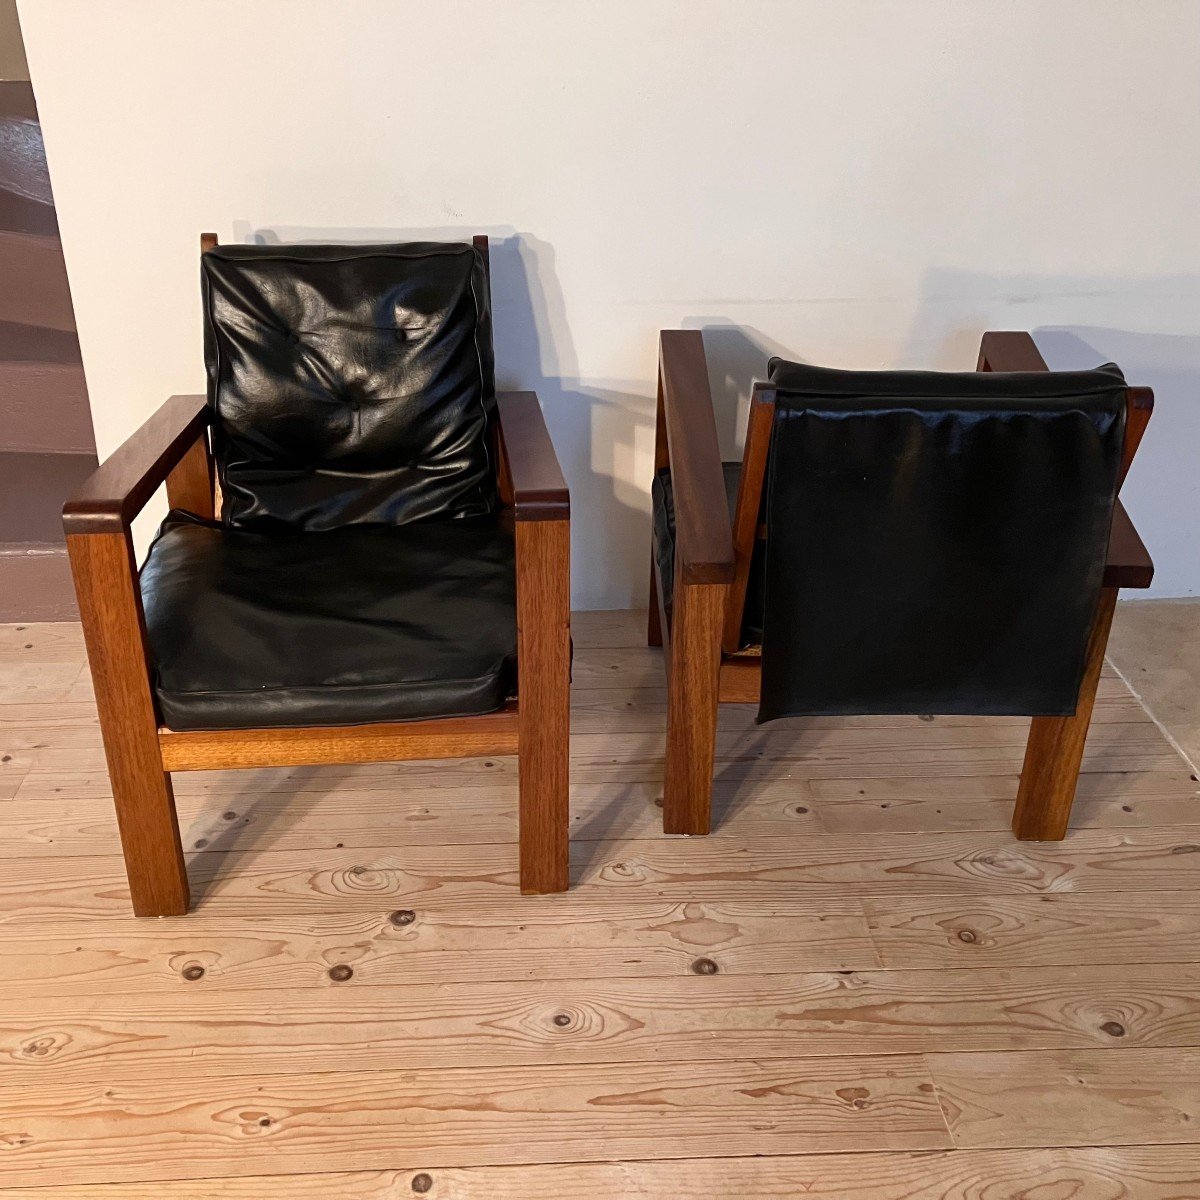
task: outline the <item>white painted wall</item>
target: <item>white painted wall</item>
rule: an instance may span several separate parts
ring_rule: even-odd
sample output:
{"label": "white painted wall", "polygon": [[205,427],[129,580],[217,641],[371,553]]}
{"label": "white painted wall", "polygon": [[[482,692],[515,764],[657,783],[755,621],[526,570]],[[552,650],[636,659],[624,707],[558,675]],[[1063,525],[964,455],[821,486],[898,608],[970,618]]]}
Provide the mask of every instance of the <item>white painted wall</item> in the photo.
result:
{"label": "white painted wall", "polygon": [[202,388],[197,237],[362,240],[492,234],[500,380],[539,390],[574,493],[576,603],[624,607],[645,592],[656,330],[667,326],[706,328],[723,442],[734,451],[739,400],[771,351],[835,366],[969,368],[985,328],[1031,328],[1054,366],[1120,360],[1131,380],[1156,387],[1159,408],[1127,489],[1128,504],[1158,560],[1158,595],[1200,591],[1200,9],[1193,0],[262,0],[21,0],[21,16],[45,134],[101,454],[109,452],[172,391]]}

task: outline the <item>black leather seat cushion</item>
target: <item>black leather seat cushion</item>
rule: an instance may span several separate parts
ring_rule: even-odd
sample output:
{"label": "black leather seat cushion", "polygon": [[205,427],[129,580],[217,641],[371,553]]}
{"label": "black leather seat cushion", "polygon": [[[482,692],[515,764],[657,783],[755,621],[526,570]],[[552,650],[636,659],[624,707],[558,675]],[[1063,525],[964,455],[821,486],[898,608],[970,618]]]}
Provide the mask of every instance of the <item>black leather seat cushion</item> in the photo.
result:
{"label": "black leather seat cushion", "polygon": [[202,255],[205,349],[213,424],[213,448],[222,490],[224,521],[237,528],[325,530],[351,524],[390,524],[487,515],[496,509],[495,469],[489,457],[489,428],[495,406],[489,292],[481,253],[468,243],[413,243],[365,246],[235,245],[218,247]]}
{"label": "black leather seat cushion", "polygon": [[[661,581],[663,607],[669,615],[673,602],[673,577],[675,557],[675,508],[670,468],[661,468],[652,480],[652,512],[655,556]],[[743,613],[741,640],[742,647],[760,644],[762,636],[763,588],[764,560],[763,547],[758,545],[752,559],[750,576]],[[741,461],[722,462],[726,499],[731,522],[735,512],[743,465]]]}
{"label": "black leather seat cushion", "polygon": [[1080,372],[1002,373],[846,372],[772,360],[770,374],[778,389],[766,492],[767,533],[761,719],[815,713],[905,713],[1064,715],[1075,711],[1089,629],[1096,610],[1111,524],[1125,416],[1125,383],[1115,366]]}
{"label": "black leather seat cushion", "polygon": [[171,513],[153,544],[140,577],[157,695],[164,723],[179,730],[351,724],[484,713],[498,709],[516,689],[515,573],[512,533],[495,518],[410,524],[398,527],[352,526],[329,532],[259,532],[229,528],[180,513]]}

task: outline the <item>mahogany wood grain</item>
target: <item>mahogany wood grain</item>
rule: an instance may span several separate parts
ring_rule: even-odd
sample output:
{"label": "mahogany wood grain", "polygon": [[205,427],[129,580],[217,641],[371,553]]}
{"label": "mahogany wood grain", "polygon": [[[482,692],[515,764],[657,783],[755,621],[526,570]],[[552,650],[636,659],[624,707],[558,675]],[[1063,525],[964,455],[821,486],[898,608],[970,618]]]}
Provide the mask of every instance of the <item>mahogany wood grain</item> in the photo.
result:
{"label": "mahogany wood grain", "polygon": [[1117,485],[1119,489],[1124,482],[1143,437],[1153,412],[1154,398],[1152,390],[1147,387],[1129,387],[1126,393],[1127,405],[1125,435]]}
{"label": "mahogany wood grain", "polygon": [[522,519],[518,489],[516,530],[519,699],[519,758],[520,884],[523,893],[565,892],[569,885],[570,560],[570,526],[566,520]]}
{"label": "mahogany wood grain", "polygon": [[761,656],[752,654],[740,654],[736,656],[722,655],[719,682],[719,696],[721,704],[758,704],[760,700],[761,684]]}
{"label": "mahogany wood grain", "polygon": [[1104,656],[1118,595],[1117,588],[1103,588],[1087,645],[1084,670],[1075,714],[1068,717],[1035,717],[1032,721],[1013,819],[1013,832],[1021,839],[1060,840],[1066,835]]}
{"label": "mahogany wood grain", "polygon": [[512,503],[517,521],[543,520],[550,521],[564,520],[570,515],[569,493],[535,392],[500,392],[497,397],[499,439],[505,470],[504,477],[511,489]]}
{"label": "mahogany wood grain", "polygon": [[186,913],[190,901],[171,783],[159,754],[156,717],[147,665],[144,620],[128,532],[68,534],[67,543],[77,593],[134,912],[139,916],[162,916]]}
{"label": "mahogany wood grain", "polygon": [[202,254],[216,248],[218,244],[218,234],[211,232],[203,232],[200,236],[200,249]]}
{"label": "mahogany wood grain", "polygon": [[[667,616],[662,601],[655,546],[655,536],[652,529],[651,539],[648,596],[647,645],[661,648],[664,644],[664,633],[667,623]],[[662,374],[660,369],[657,379],[654,452],[654,469],[656,476],[659,470],[669,467],[669,456],[663,397]]]}
{"label": "mahogany wood grain", "polygon": [[194,771],[434,759],[517,753],[518,702],[511,702],[500,712],[475,716],[349,726],[250,729],[206,731],[176,731],[163,727],[157,732],[163,765],[167,771]]}
{"label": "mahogany wood grain", "polygon": [[204,434],[209,420],[208,400],[202,395],[181,395],[169,398],[153,416],[103,463],[63,505],[63,523],[67,534],[118,533],[128,525],[170,473]]}
{"label": "mahogany wood grain", "polygon": [[1117,499],[1114,505],[1113,518],[1103,582],[1105,588],[1148,588],[1153,580],[1154,568],[1152,560],[1125,509],[1121,501]]}
{"label": "mahogany wood grain", "polygon": [[754,553],[759,536],[759,520],[775,407],[775,390],[767,384],[755,383],[751,399],[743,457],[743,464],[733,522],[734,569],[727,596],[722,642],[726,654],[735,654],[740,647],[744,608]]}
{"label": "mahogany wood grain", "polygon": [[677,577],[670,632],[666,759],[664,773],[663,829],[668,834],[708,834],[711,820],[711,795],[717,721],[720,663],[720,640],[727,587],[721,584],[682,583]]}
{"label": "mahogany wood grain", "polygon": [[663,330],[660,342],[660,381],[675,508],[676,538],[675,589],[687,583],[727,585],[733,577],[733,545],[702,333],[697,330]]}
{"label": "mahogany wood grain", "polygon": [[1033,372],[1045,371],[1049,369],[1032,336],[1026,331],[988,331],[982,335],[977,371],[1008,372],[1028,371]]}
{"label": "mahogany wood grain", "polygon": [[482,255],[485,279],[488,284],[490,301],[490,245],[488,235],[478,234],[472,237],[472,245]]}
{"label": "mahogany wood grain", "polygon": [[186,511],[206,519],[213,519],[215,510],[213,467],[206,436],[203,431],[167,476],[166,483],[168,502],[171,508]]}

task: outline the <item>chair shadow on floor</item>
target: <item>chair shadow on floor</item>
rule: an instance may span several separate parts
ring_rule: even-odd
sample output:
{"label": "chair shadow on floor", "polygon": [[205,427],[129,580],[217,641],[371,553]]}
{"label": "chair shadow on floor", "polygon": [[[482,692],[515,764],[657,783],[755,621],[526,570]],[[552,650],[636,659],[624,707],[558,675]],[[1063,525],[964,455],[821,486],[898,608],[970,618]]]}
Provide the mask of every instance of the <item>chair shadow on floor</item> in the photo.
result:
{"label": "chair shadow on floor", "polygon": [[[240,772],[236,790],[209,795],[201,811],[181,831],[193,903],[196,909],[221,889],[222,883],[254,862],[259,855],[276,849],[280,833],[323,805],[337,805],[344,794],[343,787],[355,771],[350,766],[307,767],[254,769]],[[302,848],[318,852],[322,849],[340,849],[344,843],[335,840],[325,847],[316,839]],[[397,776],[397,790],[404,786]]]}

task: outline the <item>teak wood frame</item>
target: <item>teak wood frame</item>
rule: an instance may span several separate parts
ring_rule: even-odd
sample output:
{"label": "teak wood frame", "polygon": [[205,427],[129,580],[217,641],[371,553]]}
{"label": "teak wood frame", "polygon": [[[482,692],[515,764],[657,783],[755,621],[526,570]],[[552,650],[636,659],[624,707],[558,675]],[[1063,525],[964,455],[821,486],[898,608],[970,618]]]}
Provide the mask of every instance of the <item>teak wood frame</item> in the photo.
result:
{"label": "teak wood frame", "polygon": [[[552,893],[568,889],[569,615],[569,494],[535,395],[530,391],[497,395],[496,456],[501,502],[512,517],[516,549],[518,696],[498,712],[475,716],[339,727],[237,729],[228,731],[175,731],[160,725],[131,533],[131,521],[164,482],[170,505],[212,519],[217,511],[209,431],[210,410],[205,395],[173,396],[79,488],[63,507],[64,522],[134,910],[139,917],[187,913],[189,889],[170,776],[172,771],[509,755],[519,756],[519,884],[523,893]],[[218,244],[215,234],[201,235],[202,252]],[[472,239],[488,264],[487,237]]]}
{"label": "teak wood frame", "polygon": [[[732,520],[727,507],[702,334],[698,331],[661,332],[654,469],[671,468],[676,523],[672,611],[665,611],[656,558],[652,551],[647,642],[663,647],[668,681],[667,741],[663,809],[664,832],[697,835],[709,833],[717,714],[720,703],[758,703],[761,683],[761,656],[740,648],[739,637],[755,542],[767,534],[759,519],[774,414],[775,390],[770,384],[756,383],[752,392],[740,485]],[[1016,799],[1012,830],[1020,839],[1061,840],[1066,834],[1109,632],[1120,587],[1148,588],[1154,571],[1150,558],[1119,500],[1115,506],[1103,584],[1087,648],[1085,671],[1074,716],[1033,718]],[[981,371],[1041,371],[1049,369],[1029,333],[991,331],[983,336],[977,369]],[[1126,389],[1126,423],[1118,487],[1128,471],[1153,409],[1153,392],[1142,386]]]}

